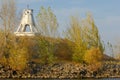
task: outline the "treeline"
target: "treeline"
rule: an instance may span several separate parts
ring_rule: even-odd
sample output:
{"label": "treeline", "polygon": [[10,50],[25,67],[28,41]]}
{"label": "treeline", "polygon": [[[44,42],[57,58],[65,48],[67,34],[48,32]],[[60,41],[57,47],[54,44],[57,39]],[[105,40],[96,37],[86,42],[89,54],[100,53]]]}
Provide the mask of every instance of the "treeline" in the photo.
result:
{"label": "treeline", "polygon": [[33,62],[35,62],[41,64],[51,64],[57,61],[65,60],[66,61],[70,61],[88,64],[101,64],[103,59],[103,57],[104,47],[100,37],[98,29],[91,15],[89,14],[87,15],[85,19],[78,20],[80,19],[74,16],[71,16],[70,22],[68,28],[63,33],[64,38],[60,38],[59,36],[58,29],[59,27],[56,16],[55,15],[51,9],[50,7],[46,8],[42,7],[41,6],[40,11],[36,17],[37,21],[38,30],[40,31],[41,35],[33,37],[26,37],[28,36],[21,37],[17,37],[12,33],[14,32],[19,20],[17,15],[16,14],[16,5],[14,0],[6,0],[4,1],[3,1],[1,6],[0,9],[0,28],[1,26],[0,33],[0,63],[4,65],[10,66],[12,69],[19,70],[23,70],[28,67],[28,63]]}

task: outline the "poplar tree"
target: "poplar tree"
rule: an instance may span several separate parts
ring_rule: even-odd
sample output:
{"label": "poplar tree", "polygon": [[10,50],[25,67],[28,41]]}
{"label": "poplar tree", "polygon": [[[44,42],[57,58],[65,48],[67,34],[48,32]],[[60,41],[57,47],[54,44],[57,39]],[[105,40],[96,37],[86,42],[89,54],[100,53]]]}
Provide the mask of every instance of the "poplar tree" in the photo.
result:
{"label": "poplar tree", "polygon": [[46,8],[44,8],[43,5],[40,9],[40,11],[37,16],[37,20],[39,28],[39,32],[40,31],[42,35],[49,37],[57,37],[58,35],[58,24],[57,19],[55,15],[51,9],[50,7]]}

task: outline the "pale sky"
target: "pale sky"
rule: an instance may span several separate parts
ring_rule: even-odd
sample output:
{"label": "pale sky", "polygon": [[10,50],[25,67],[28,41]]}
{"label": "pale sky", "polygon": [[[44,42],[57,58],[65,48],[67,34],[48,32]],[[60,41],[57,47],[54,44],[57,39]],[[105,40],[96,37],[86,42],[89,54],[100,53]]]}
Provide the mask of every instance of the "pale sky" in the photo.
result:
{"label": "pale sky", "polygon": [[119,33],[120,35],[120,0],[16,0],[18,8],[18,12],[22,11],[22,9],[26,8],[26,7],[29,3],[30,8],[34,9],[34,15],[36,16],[39,11],[41,6],[48,7],[50,6],[54,13],[57,17],[58,22],[60,26],[60,31],[65,30],[69,21],[70,16],[72,15],[76,15],[76,14],[81,17],[85,17],[85,16],[88,11],[91,12],[94,18],[94,20],[99,30],[102,40],[106,43],[108,42],[108,41],[114,44],[119,41],[120,43]]}

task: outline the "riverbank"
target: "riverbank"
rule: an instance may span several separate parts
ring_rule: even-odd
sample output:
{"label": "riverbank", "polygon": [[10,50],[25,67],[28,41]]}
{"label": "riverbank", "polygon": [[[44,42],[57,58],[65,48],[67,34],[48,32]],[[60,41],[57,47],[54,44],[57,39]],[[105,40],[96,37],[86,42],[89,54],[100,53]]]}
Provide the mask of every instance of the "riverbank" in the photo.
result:
{"label": "riverbank", "polygon": [[12,70],[9,66],[4,66],[0,65],[0,78],[24,78],[22,79],[27,78],[52,78],[59,79],[57,78],[64,79],[68,78],[72,79],[77,78],[77,79],[84,78],[106,78],[110,77],[108,78],[120,77],[120,62],[116,62],[108,61],[110,62],[105,62],[101,65],[85,65],[76,63],[68,62],[55,63],[50,65],[51,64],[47,65],[49,64],[44,65],[34,64],[36,63],[31,63],[29,64],[29,68],[28,68],[21,72],[21,71]]}

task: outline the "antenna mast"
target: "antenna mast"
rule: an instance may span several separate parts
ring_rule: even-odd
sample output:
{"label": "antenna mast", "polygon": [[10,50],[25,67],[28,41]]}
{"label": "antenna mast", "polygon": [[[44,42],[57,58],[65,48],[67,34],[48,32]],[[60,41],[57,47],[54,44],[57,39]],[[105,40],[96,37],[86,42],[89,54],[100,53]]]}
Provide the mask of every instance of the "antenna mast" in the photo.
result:
{"label": "antenna mast", "polygon": [[29,4],[27,4],[27,9],[29,9]]}

